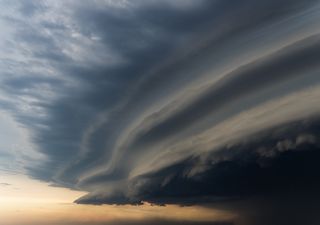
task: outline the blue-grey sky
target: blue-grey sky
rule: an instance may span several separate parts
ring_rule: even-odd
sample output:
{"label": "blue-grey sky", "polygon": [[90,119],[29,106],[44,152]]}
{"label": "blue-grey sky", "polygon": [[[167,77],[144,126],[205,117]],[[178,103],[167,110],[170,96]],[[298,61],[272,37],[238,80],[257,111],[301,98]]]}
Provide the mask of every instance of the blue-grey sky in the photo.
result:
{"label": "blue-grey sky", "polygon": [[[283,190],[305,175],[302,170],[311,176],[304,181],[313,188],[312,180],[319,177],[319,168],[299,168],[299,156],[312,161],[310,157],[319,155],[320,69],[320,2],[316,0],[242,0],[96,0],[90,1],[0,0],[1,7],[0,12],[0,124],[0,171],[25,174],[34,179],[89,193],[75,202],[86,204],[140,204],[144,202],[160,204],[202,205],[230,201],[227,207],[238,210],[231,202],[236,198],[246,199],[254,196],[259,197]],[[284,177],[289,178],[284,182],[279,182]],[[289,154],[293,161],[286,159]]]}

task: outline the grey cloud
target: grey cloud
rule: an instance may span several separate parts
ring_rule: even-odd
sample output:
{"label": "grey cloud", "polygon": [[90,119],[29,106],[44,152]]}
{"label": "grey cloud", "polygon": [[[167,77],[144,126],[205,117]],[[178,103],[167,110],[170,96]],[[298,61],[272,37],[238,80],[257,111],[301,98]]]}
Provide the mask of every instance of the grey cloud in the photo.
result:
{"label": "grey cloud", "polygon": [[23,15],[28,17],[31,16],[32,16],[38,12],[41,11],[45,10],[46,7],[45,6],[43,1],[36,1],[30,0],[32,1],[20,1],[20,8],[19,6],[20,11]]}
{"label": "grey cloud", "polygon": [[[158,205],[170,204],[191,205],[198,204],[234,212],[240,215],[235,224],[248,224],[252,225],[265,224],[277,224],[281,225],[306,223],[311,224],[317,224],[320,220],[317,213],[319,197],[318,190],[320,186],[319,180],[320,170],[318,162],[319,156],[319,120],[301,121],[276,127],[258,134],[251,142],[228,147],[207,155],[195,156],[158,171],[134,178],[130,183],[128,189],[122,193],[100,194],[92,193],[77,200],[78,203],[87,204],[139,204],[144,200]],[[298,144],[284,151],[278,148],[278,142],[300,140]],[[272,156],[261,154],[261,148],[265,149],[265,152],[274,152]]]}
{"label": "grey cloud", "polygon": [[[91,204],[140,204],[143,200],[159,204],[175,203],[185,205],[229,201],[235,198],[269,194],[269,189],[284,189],[296,179],[315,185],[312,181],[318,177],[318,168],[312,160],[318,156],[318,126],[303,126],[306,112],[316,112],[318,106],[299,102],[294,104],[309,107],[294,122],[287,123],[286,117],[271,129],[265,121],[254,134],[243,134],[243,139],[251,139],[245,144],[233,140],[232,134],[221,131],[222,139],[230,140],[230,147],[224,144],[220,146],[212,144],[209,137],[200,143],[207,143],[209,151],[203,152],[203,148],[195,142],[195,137],[253,109],[267,107],[269,103],[311,88],[319,89],[319,62],[320,55],[319,34],[319,1],[282,0],[278,1],[190,1],[191,6],[182,1],[146,1],[138,0],[119,6],[114,2],[94,1],[69,1],[65,4],[58,0],[57,4],[15,1],[19,15],[12,14],[2,17],[3,22],[15,28],[6,48],[11,53],[2,57],[7,59],[0,66],[4,68],[0,78],[1,94],[8,99],[0,99],[0,104],[3,109],[11,112],[20,123],[30,129],[33,141],[48,160],[35,164],[25,165],[30,176],[62,186],[91,192],[76,202]],[[165,161],[164,166],[132,175],[139,168],[157,159]],[[274,115],[283,115],[289,106],[285,105]],[[300,161],[300,156],[316,168],[312,169]],[[295,168],[291,162],[304,165]],[[271,115],[258,114],[265,118]],[[277,175],[276,168],[283,172]],[[261,117],[250,117],[252,121]]]}
{"label": "grey cloud", "polygon": [[[300,190],[300,188],[309,188],[313,189],[319,186],[319,173],[320,169],[317,165],[319,142],[319,122],[316,120],[305,124],[302,122],[298,122],[285,125],[257,134],[254,142],[236,145],[225,149],[220,149],[214,153],[192,157],[158,171],[141,175],[132,179],[123,193],[118,192],[107,194],[90,194],[76,201],[80,203],[99,204],[103,203],[116,204],[138,204],[142,201],[151,202],[157,204],[176,204],[189,205],[220,201],[227,199],[239,198],[270,194],[274,192],[280,192],[285,191],[289,188]],[[305,139],[297,145],[284,151],[279,146],[279,142],[300,139],[302,131],[312,133],[312,141]],[[269,153],[273,152],[272,156],[260,153],[262,148]]]}
{"label": "grey cloud", "polygon": [[[186,133],[190,129],[193,135],[209,126],[213,126],[217,124],[219,120],[224,120],[236,114],[257,104],[257,102],[252,100],[258,97],[258,100],[260,104],[273,98],[279,96],[313,85],[319,81],[316,79],[310,79],[310,83],[301,82],[305,77],[308,70],[313,71],[311,64],[317,65],[315,54],[307,50],[305,43],[314,43],[313,40],[318,40],[317,36],[312,38],[305,40],[269,56],[251,63],[226,75],[211,87],[209,87],[205,93],[197,98],[194,102],[189,103],[186,107],[182,107],[163,120],[153,121],[157,116],[153,114],[145,119],[145,124],[152,124],[145,128],[143,123],[132,132],[133,140],[125,145],[129,145],[129,151],[124,154],[122,160],[130,159],[139,154],[144,154],[144,148],[159,143],[165,142],[167,138],[171,138],[177,134],[181,135],[180,138],[188,138],[190,134],[183,136],[180,134]],[[280,83],[287,80],[293,79],[295,77],[301,77],[300,83],[296,84],[293,90],[285,86],[281,86],[281,90],[278,94],[274,89],[266,95],[259,96],[258,90],[268,89],[275,83]],[[234,102],[239,103],[243,102],[242,106],[238,106],[229,111],[225,110],[223,116],[217,116],[215,119],[215,113],[220,111],[223,106],[232,104]],[[214,120],[209,124],[202,125],[193,129],[192,125],[208,117],[210,117]],[[112,176],[106,172],[100,176],[90,178],[89,183],[103,178],[108,179]],[[249,95],[257,92],[256,96],[251,97],[250,103],[246,103],[245,99]],[[308,60],[308,58],[302,51],[306,51],[314,61]],[[298,69],[308,67],[308,69],[300,73]],[[311,44],[310,49],[317,51],[315,45]],[[304,60],[309,63],[304,66]],[[165,114],[164,110],[160,113]],[[232,92],[227,91],[232,89]]]}
{"label": "grey cloud", "polygon": [[[242,67],[227,75],[214,84],[206,93],[197,100],[185,108],[170,117],[167,121],[163,121],[159,124],[149,130],[146,135],[142,135],[141,140],[136,141],[144,143],[154,140],[159,139],[164,136],[169,136],[186,128],[186,126],[190,126],[196,120],[204,117],[215,110],[221,108],[225,104],[229,104],[233,101],[237,101],[241,96],[250,94],[258,89],[262,89],[277,82],[280,82],[288,77],[292,78],[298,75],[302,76],[303,74],[298,71],[302,70],[304,74],[307,71],[303,68],[308,68],[312,70],[317,67],[319,50],[318,50],[317,44],[309,47],[303,45],[302,49],[287,50],[286,49],[271,55],[266,58],[251,63]],[[313,43],[312,39],[308,39],[304,43]]]}

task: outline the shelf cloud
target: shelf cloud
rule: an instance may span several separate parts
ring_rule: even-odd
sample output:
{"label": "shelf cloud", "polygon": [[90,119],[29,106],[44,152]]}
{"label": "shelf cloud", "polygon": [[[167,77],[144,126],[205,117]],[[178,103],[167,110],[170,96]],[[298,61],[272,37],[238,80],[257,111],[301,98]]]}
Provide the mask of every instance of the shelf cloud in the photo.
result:
{"label": "shelf cloud", "polygon": [[[50,182],[54,185],[89,192],[75,202],[81,204],[128,204],[139,205],[145,202],[156,204],[203,205],[216,208],[221,204],[230,210],[241,211],[236,205],[254,199],[251,205],[269,205],[260,200],[262,196],[270,196],[270,204],[289,202],[291,198],[279,200],[280,193],[289,193],[293,196],[316,195],[320,176],[319,160],[320,134],[319,124],[320,100],[320,2],[316,0],[262,0],[227,1],[223,0],[125,1],[1,1],[9,2],[1,17],[2,30],[1,76],[0,80],[1,92],[0,105],[3,110],[14,115],[15,119],[28,130],[37,151],[43,157],[25,156],[23,166],[28,175],[36,179]],[[305,211],[312,212],[312,203]],[[304,201],[297,197],[298,202]]]}

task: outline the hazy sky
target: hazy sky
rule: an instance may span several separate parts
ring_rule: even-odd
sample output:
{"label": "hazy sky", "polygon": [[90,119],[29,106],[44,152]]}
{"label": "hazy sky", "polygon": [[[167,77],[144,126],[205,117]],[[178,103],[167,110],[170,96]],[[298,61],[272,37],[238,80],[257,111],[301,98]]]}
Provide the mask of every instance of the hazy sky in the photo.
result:
{"label": "hazy sky", "polygon": [[0,0],[0,221],[0,225],[82,225],[144,224],[167,225],[183,224],[212,225],[294,225],[298,224],[317,225],[320,221],[317,215],[320,185],[320,119],[320,0],[74,0]]}

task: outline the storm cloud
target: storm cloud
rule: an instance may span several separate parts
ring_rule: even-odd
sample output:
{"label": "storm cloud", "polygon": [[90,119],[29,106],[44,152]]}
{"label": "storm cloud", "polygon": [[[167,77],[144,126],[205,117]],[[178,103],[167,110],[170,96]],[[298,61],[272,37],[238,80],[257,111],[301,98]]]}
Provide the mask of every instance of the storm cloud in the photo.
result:
{"label": "storm cloud", "polygon": [[[40,156],[33,155],[23,156],[23,168],[29,176],[60,186],[90,192],[75,202],[83,204],[130,204],[139,205],[146,201],[154,204],[207,205],[227,204],[229,208],[239,211],[238,207],[231,207],[234,202],[270,196],[275,200],[289,189],[293,196],[309,193],[316,195],[319,187],[320,107],[320,2],[316,0],[261,0],[227,1],[223,0],[103,1],[15,1],[0,0],[4,6],[0,19],[3,34],[0,39],[1,49],[0,106],[2,111],[13,115],[16,121],[29,131],[31,140]],[[257,200],[251,205],[269,205]]]}

